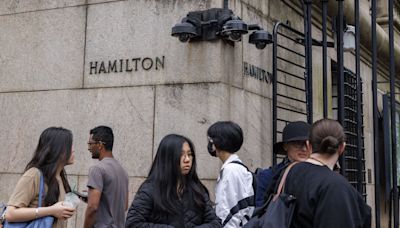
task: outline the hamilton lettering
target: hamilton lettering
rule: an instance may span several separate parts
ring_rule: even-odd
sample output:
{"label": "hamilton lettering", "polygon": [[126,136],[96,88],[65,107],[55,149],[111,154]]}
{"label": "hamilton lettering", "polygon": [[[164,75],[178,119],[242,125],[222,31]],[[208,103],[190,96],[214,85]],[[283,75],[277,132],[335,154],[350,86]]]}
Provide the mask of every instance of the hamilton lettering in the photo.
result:
{"label": "hamilton lettering", "polygon": [[104,61],[93,61],[89,62],[89,75],[96,74],[94,75],[101,74],[117,73],[128,72],[134,72],[142,70],[146,71],[155,70],[159,70],[164,69],[165,63],[165,55],[160,57],[155,57],[153,58],[149,57],[139,58],[123,59],[119,59]]}
{"label": "hamilton lettering", "polygon": [[243,71],[244,75],[255,78],[256,79],[263,82],[270,84],[272,83],[272,74],[263,69],[251,64],[247,63],[248,62],[243,62]]}

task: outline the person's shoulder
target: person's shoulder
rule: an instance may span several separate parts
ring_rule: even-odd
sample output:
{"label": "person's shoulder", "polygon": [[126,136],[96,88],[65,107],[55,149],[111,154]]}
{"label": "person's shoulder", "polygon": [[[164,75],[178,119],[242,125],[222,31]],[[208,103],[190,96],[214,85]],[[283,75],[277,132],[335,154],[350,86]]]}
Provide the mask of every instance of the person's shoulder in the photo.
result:
{"label": "person's shoulder", "polygon": [[34,167],[30,168],[24,172],[23,177],[29,177],[31,178],[40,177],[40,170],[38,168]]}
{"label": "person's shoulder", "polygon": [[145,180],[140,186],[138,190],[138,192],[146,193],[148,194],[152,194],[152,191],[153,193],[155,187],[155,183],[154,182],[149,180]]}
{"label": "person's shoulder", "polygon": [[97,172],[103,173],[104,169],[104,164],[100,163],[102,162],[100,161],[98,162],[97,162],[91,166],[89,168],[89,176],[92,173],[99,173]]}
{"label": "person's shoulder", "polygon": [[242,162],[238,160],[233,160],[235,161],[229,162],[229,163],[225,165],[224,169],[224,173],[243,173],[248,171]]}
{"label": "person's shoulder", "polygon": [[264,177],[271,176],[273,172],[272,167],[270,167],[265,169],[264,169],[259,172],[258,175],[260,177]]}
{"label": "person's shoulder", "polygon": [[324,181],[329,187],[342,188],[346,189],[347,188],[351,190],[353,189],[353,188],[345,177],[339,174],[332,171],[330,172],[332,173],[327,174],[325,179],[324,177]]}

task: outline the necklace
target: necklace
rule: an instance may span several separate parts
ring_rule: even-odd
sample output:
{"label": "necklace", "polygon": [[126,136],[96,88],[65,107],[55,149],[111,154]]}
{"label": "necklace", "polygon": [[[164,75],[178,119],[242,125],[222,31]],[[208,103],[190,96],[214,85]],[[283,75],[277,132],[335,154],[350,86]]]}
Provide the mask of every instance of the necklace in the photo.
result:
{"label": "necklace", "polygon": [[324,166],[327,166],[325,163],[318,159],[310,156],[309,159],[315,160],[316,161],[320,163]]}

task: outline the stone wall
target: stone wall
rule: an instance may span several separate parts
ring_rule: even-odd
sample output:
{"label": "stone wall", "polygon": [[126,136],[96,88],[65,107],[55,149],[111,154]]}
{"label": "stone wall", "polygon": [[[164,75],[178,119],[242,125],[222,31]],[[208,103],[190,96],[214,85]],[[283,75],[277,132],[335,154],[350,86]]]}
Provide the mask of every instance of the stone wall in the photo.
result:
{"label": "stone wall", "polygon": [[[245,74],[243,68],[248,64],[272,73],[272,44],[260,51],[250,44],[246,35],[241,42],[232,45],[221,41],[193,43],[182,43],[170,35],[171,27],[190,11],[222,6],[222,0],[56,0],[36,0],[26,1],[4,0],[0,3],[0,74],[0,102],[1,106],[0,125],[4,127],[1,135],[0,166],[0,202],[6,202],[25,166],[31,157],[40,133],[49,126],[62,126],[72,130],[74,136],[75,164],[67,167],[71,186],[75,186],[79,190],[85,190],[88,168],[95,163],[87,150],[89,130],[98,125],[108,125],[113,128],[115,135],[114,154],[128,172],[130,179],[130,201],[147,174],[159,142],[165,134],[174,133],[186,135],[194,141],[198,160],[198,173],[213,195],[215,182],[221,163],[207,154],[206,129],[217,120],[232,120],[240,124],[244,131],[244,145],[238,154],[250,169],[270,166],[272,162],[272,83]],[[294,28],[302,31],[304,21],[295,6],[288,5],[287,1],[269,0],[230,0],[229,7],[246,22],[258,23],[271,33],[274,22],[289,20]],[[314,63],[314,120],[322,117],[321,84],[322,67],[320,50],[316,47],[313,51]],[[371,95],[367,92],[364,97],[367,169],[372,169],[373,163],[371,119]],[[76,216],[69,220],[69,227],[82,227],[85,205],[80,205]],[[363,63],[364,91],[370,91],[369,77],[370,67]],[[373,183],[368,184],[368,203],[373,205]],[[346,67],[353,69],[352,54],[346,58]],[[319,26],[314,26],[314,36],[320,37]],[[336,53],[330,49],[329,58],[334,60]],[[288,90],[295,97],[300,95]]]}

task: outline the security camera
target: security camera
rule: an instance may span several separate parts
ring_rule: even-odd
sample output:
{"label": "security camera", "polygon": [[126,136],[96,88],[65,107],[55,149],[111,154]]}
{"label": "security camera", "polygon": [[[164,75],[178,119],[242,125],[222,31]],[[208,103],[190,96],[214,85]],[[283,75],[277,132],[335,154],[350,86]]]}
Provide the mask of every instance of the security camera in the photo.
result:
{"label": "security camera", "polygon": [[227,21],[222,28],[221,35],[227,37],[231,40],[236,42],[241,41],[241,39],[242,35],[248,33],[248,27],[246,23],[239,19],[234,19]]}
{"label": "security camera", "polygon": [[188,22],[177,23],[173,28],[172,26],[172,31],[171,35],[178,38],[181,42],[186,42],[193,38],[198,36],[196,29],[196,27],[192,24]]}
{"label": "security camera", "polygon": [[254,31],[249,37],[249,43],[253,44],[255,45],[257,49],[263,49],[265,48],[267,44],[273,43],[273,39],[272,34],[264,30],[256,30],[258,31]]}

